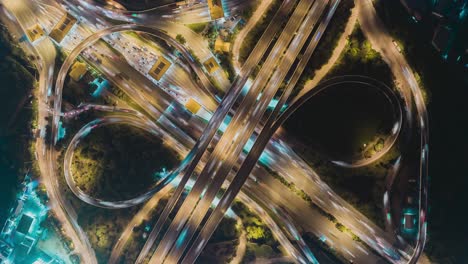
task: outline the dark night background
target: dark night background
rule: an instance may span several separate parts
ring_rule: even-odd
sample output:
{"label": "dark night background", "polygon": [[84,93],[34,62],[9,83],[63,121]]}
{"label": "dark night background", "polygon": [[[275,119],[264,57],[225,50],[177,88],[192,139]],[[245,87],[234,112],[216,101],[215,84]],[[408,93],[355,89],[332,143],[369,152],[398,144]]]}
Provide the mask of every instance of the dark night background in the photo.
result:
{"label": "dark night background", "polygon": [[[379,0],[376,4],[376,8],[393,35],[404,41],[405,54],[411,66],[423,76],[423,83],[429,95],[429,102],[428,106],[430,127],[429,136],[429,175],[430,179],[428,241],[426,251],[433,261],[437,263],[468,263],[468,226],[466,222],[468,214],[468,74],[467,62],[456,62],[456,58],[449,58],[446,62],[431,44],[435,22],[430,16],[418,23],[413,21],[399,1]],[[454,47],[468,49],[468,19],[459,24],[458,39]]]}

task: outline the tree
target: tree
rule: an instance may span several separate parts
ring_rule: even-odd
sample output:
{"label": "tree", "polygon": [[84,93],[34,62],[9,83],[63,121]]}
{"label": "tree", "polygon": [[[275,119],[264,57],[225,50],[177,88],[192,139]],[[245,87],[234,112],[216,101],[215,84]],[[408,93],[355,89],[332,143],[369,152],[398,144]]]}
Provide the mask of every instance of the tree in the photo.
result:
{"label": "tree", "polygon": [[264,230],[262,227],[258,226],[249,226],[246,228],[247,234],[247,239],[250,240],[259,240],[264,238],[265,234],[264,235]]}
{"label": "tree", "polygon": [[268,245],[261,245],[257,250],[258,256],[264,258],[271,258],[273,256],[274,252],[272,248]]}
{"label": "tree", "polygon": [[335,227],[341,232],[347,231],[346,230],[345,226],[338,222],[335,224]]}
{"label": "tree", "polygon": [[177,34],[176,36],[176,40],[183,45],[186,43],[186,39],[180,34]]}

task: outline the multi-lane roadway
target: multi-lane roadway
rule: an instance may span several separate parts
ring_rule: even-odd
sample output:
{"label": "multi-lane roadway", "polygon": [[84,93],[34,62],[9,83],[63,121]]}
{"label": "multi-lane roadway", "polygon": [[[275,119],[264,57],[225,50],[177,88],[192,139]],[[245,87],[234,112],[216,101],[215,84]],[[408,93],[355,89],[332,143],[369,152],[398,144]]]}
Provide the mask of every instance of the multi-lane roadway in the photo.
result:
{"label": "multi-lane roadway", "polygon": [[[413,260],[417,259],[418,255],[419,255],[423,245],[424,245],[425,231],[425,218],[426,206],[424,201],[426,200],[427,202],[427,191],[424,184],[426,175],[427,175],[427,161],[426,163],[427,155],[427,135],[426,133],[422,133],[421,140],[422,147],[421,154],[421,177],[420,179],[422,188],[420,194],[421,192],[421,196],[420,198],[422,206],[420,212],[420,234],[417,247],[416,246],[416,250],[412,259]],[[242,88],[245,83],[245,81],[249,76],[251,72],[251,68],[249,71],[249,67],[245,67],[242,69],[246,68],[245,72],[242,73],[245,75],[240,74],[240,78],[237,79],[238,85],[234,85],[234,87],[241,87],[236,90],[236,89],[232,89],[228,91],[228,96],[226,96],[224,102],[222,102],[222,107],[226,101],[228,106],[223,110],[225,111],[218,111],[215,113],[215,117],[210,121],[209,128],[209,132],[216,132],[218,127],[231,107],[238,95],[237,91],[241,88]],[[424,117],[425,113],[425,109],[424,104],[421,99],[420,92],[417,88],[417,84],[414,80],[414,78],[406,65],[407,64],[400,63],[401,67],[400,71],[403,75],[404,77],[403,79],[407,80],[411,89],[411,92],[417,96],[415,96],[416,100],[416,104],[419,116],[421,116],[419,124],[422,129],[422,130],[427,131],[425,128],[427,127],[427,115],[425,119]],[[40,85],[43,87],[47,87],[47,89],[42,89],[40,90],[44,91],[50,90],[50,86],[51,80],[47,81],[48,78],[51,78],[52,75],[51,72],[54,68],[48,67],[49,71],[41,71],[41,77],[45,76],[49,76],[48,77],[44,79],[47,80],[43,83],[48,83],[48,85]],[[252,63],[252,65],[256,65],[258,63],[258,59],[260,59],[265,51],[261,52],[262,48],[262,44],[257,46],[261,47],[257,49],[261,51],[259,52],[254,50],[254,51],[250,57],[254,57],[257,56],[258,58],[256,61],[255,58],[249,61]],[[349,206],[346,206],[346,203],[338,200],[336,204],[338,205],[336,207],[334,202],[332,202],[334,206],[332,207],[343,208],[349,208]],[[207,143],[208,144],[213,137],[213,135],[209,136],[210,133],[206,133],[209,135],[205,137],[205,134],[203,134],[202,138],[204,138]],[[260,98],[261,102],[265,103],[266,102],[270,102],[266,99],[268,98],[268,94],[263,94]],[[266,49],[272,40],[267,38],[264,42],[263,47]],[[376,237],[372,238],[372,236],[368,236],[366,235],[363,237],[369,237],[368,241],[371,245],[373,240],[374,242]],[[244,143],[250,138],[250,135],[246,136],[242,136],[246,138],[242,139],[240,138],[238,139],[245,142]],[[257,89],[257,90],[263,88],[263,85],[257,85],[259,84],[253,86]],[[366,224],[362,225],[358,224],[357,226],[361,226],[355,229],[361,230],[363,226],[370,226]],[[360,221],[363,223],[366,223],[365,218],[361,217],[354,217],[357,219],[364,219]],[[202,147],[200,148],[202,155],[206,148],[201,143]],[[53,155],[54,155],[52,151],[49,153],[52,153],[50,157],[51,163],[50,161],[50,165],[54,159]],[[60,112],[60,109],[59,109],[55,111],[55,116],[58,117]],[[69,215],[70,217],[70,210],[64,209],[66,210],[63,210],[64,213]],[[52,182],[54,177],[54,173],[50,173],[51,180],[47,181]],[[56,186],[48,186],[48,189],[58,189],[58,187]],[[277,74],[278,77],[276,77],[278,81],[281,80],[281,74]],[[56,196],[58,202],[59,200],[60,202],[60,194],[59,192]],[[292,58],[295,57],[293,52],[295,51],[291,50],[288,54],[292,54]],[[228,140],[221,138],[220,142],[222,143],[224,141],[229,141],[229,138]],[[258,115],[262,116],[261,115],[261,106],[258,111]],[[93,257],[89,256],[85,259],[88,259],[92,261]],[[225,135],[229,135],[233,133],[226,131]],[[52,168],[48,169],[44,170],[49,170],[53,172],[55,170]],[[234,138],[236,134],[232,134],[230,138]],[[66,217],[65,218],[65,222],[71,220]],[[320,202],[321,198],[314,196],[313,197],[318,199]],[[43,24],[51,23],[50,21],[48,22],[44,21]],[[272,27],[273,29],[270,33],[275,32],[274,27]],[[194,71],[197,71],[198,67],[193,68]],[[232,95],[229,96],[230,91],[233,90]],[[291,177],[295,179],[292,180],[298,180],[295,178],[301,178],[299,177]],[[50,50],[48,47],[46,52],[50,52]],[[54,58],[56,54],[54,54],[50,57]],[[233,166],[232,162],[227,166]],[[265,74],[259,74],[260,78],[261,77]],[[266,64],[262,66],[264,67],[269,65],[267,64]],[[356,216],[361,216],[358,214],[353,214]],[[370,230],[375,230],[372,226]],[[56,94],[56,96],[61,96],[60,94]],[[333,194],[329,194],[333,197],[335,195]],[[253,120],[258,119],[260,118],[253,118]],[[342,210],[350,210],[348,209],[339,209]],[[13,9],[16,7],[12,6],[11,8]],[[260,88],[256,88],[256,86],[260,86]],[[73,240],[78,240],[83,238],[78,238],[80,239],[75,239]],[[84,251],[88,251],[85,249],[81,250]],[[281,9],[279,10],[284,10],[284,7]],[[32,15],[28,17],[35,17]],[[48,61],[43,58],[41,59],[43,60]],[[199,76],[205,76],[201,74],[200,74]],[[235,125],[236,122],[231,123]],[[294,32],[288,32],[291,34]],[[287,63],[283,64],[287,66]],[[249,63],[245,65],[249,66]],[[286,66],[282,66],[286,68],[288,67]],[[44,92],[44,95],[48,93]],[[42,111],[45,113],[48,111]],[[233,157],[236,155],[230,155]],[[226,174],[228,170],[226,168]],[[288,174],[287,170],[285,174]],[[217,188],[213,188],[214,191]],[[41,43],[45,41],[41,41],[40,43]],[[206,87],[206,82],[204,86]],[[252,125],[251,127],[256,127]],[[310,181],[308,182],[314,182],[312,181],[308,180]],[[71,221],[73,224],[73,219]],[[200,156],[199,160],[202,157]],[[77,228],[74,229],[79,229],[79,227]],[[272,37],[275,35],[271,35]],[[272,85],[273,87],[276,85]],[[248,134],[250,133],[246,133],[244,134]],[[322,189],[324,188],[320,188],[318,189]],[[350,214],[351,212],[347,213]],[[283,5],[285,5],[284,2]],[[228,136],[225,137],[228,138]],[[313,191],[310,192],[313,193]],[[388,246],[391,247],[391,245]],[[284,1],[287,2],[289,1]],[[26,18],[29,19],[31,18]],[[43,53],[46,54],[48,53]],[[228,102],[233,102],[231,103]],[[211,123],[211,128],[210,126]],[[230,131],[233,129],[229,130]],[[69,211],[67,212],[64,211]],[[346,215],[348,214],[343,214]],[[352,226],[354,225],[349,225]]]}
{"label": "multi-lane roadway", "polygon": [[[168,263],[177,262],[194,233],[204,217],[212,201],[219,190],[227,175],[235,164],[240,154],[267,107],[283,80],[293,62],[312,30],[314,25],[313,18],[317,20],[321,13],[319,6],[326,4],[312,1],[300,1],[281,34],[276,42],[235,115],[214,150],[202,173],[198,177],[195,186],[182,205],[152,259],[158,259],[157,263],[162,263],[171,243],[176,243],[167,259]],[[228,191],[225,196],[236,196],[237,193],[232,193]],[[188,219],[186,226],[182,227]],[[222,202],[220,206],[226,206]],[[279,64],[275,72],[274,69]],[[269,75],[274,71],[273,75]]]}

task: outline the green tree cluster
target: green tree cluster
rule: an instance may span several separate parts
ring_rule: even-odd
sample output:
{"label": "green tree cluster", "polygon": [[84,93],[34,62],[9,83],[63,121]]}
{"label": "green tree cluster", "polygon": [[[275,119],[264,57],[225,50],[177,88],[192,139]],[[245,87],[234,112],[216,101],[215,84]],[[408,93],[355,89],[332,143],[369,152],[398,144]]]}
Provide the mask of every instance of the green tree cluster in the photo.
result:
{"label": "green tree cluster", "polygon": [[99,127],[94,130],[82,141],[75,151],[72,166],[74,178],[79,188],[93,196],[105,199],[118,200],[131,198],[138,194],[143,192],[155,184],[158,179],[154,177],[156,174],[167,173],[178,164],[178,155],[164,146],[163,142],[158,138],[150,136],[145,132],[139,129],[130,127],[123,125],[110,125],[103,127]]}
{"label": "green tree cluster", "polygon": [[237,223],[235,219],[226,217],[224,217],[218,226],[209,242],[229,241],[238,238],[239,234],[239,232],[236,226]]}
{"label": "green tree cluster", "polygon": [[32,129],[36,128],[37,123],[34,119],[38,105],[34,103],[35,99],[30,97],[32,93],[35,83],[34,77],[37,73],[31,62],[35,57],[27,57],[25,53],[19,48],[18,44],[11,36],[4,25],[0,23],[0,97],[1,101],[0,122],[0,175],[2,175],[2,184],[0,184],[0,222],[4,221],[8,214],[8,209],[13,205],[17,183],[21,181],[27,171],[29,171],[30,163],[34,158],[31,145]]}
{"label": "green tree cluster", "polygon": [[248,207],[239,201],[235,201],[232,206],[232,210],[240,217],[245,228],[247,233],[247,238],[249,242],[260,244],[266,244],[276,248],[278,244],[274,238],[271,231],[259,217],[251,212]]}
{"label": "green tree cluster", "polygon": [[239,53],[239,61],[243,64],[248,57],[265,30],[271,21],[274,15],[281,5],[282,1],[277,0],[273,0],[273,1],[268,8],[265,14],[256,24],[242,41],[242,44]]}
{"label": "green tree cluster", "polygon": [[181,34],[177,34],[176,36],[176,40],[183,45],[187,42],[186,41],[185,36],[184,38]]}
{"label": "green tree cluster", "polygon": [[339,4],[332,19],[327,27],[327,28],[320,40],[312,56],[304,70],[297,85],[294,89],[294,93],[298,93],[301,89],[302,90],[306,82],[311,79],[315,76],[315,71],[319,69],[322,65],[326,64],[332,55],[333,51],[337,45],[338,41],[345,29],[346,23],[351,15],[351,10],[354,6],[354,0],[342,0]]}

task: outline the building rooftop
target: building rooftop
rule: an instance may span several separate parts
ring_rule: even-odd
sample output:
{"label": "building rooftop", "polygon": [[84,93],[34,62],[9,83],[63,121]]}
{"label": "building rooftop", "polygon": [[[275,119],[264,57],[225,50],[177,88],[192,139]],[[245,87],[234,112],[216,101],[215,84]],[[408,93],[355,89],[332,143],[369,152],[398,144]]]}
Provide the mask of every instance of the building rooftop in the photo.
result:
{"label": "building rooftop", "polygon": [[58,43],[60,43],[73,26],[76,23],[77,19],[68,13],[66,13],[54,27],[51,31],[49,35],[49,36],[53,39]]}
{"label": "building rooftop", "polygon": [[223,9],[221,0],[207,0],[210,12],[210,15],[213,20],[219,19],[224,17],[224,11]]}
{"label": "building rooftop", "polygon": [[191,97],[185,105],[185,107],[193,114],[195,114],[201,109],[201,105],[193,99]]}
{"label": "building rooftop", "polygon": [[203,64],[209,73],[211,74],[215,72],[219,69],[219,66],[215,59],[212,57],[210,57],[210,58],[203,63]]}
{"label": "building rooftop", "polygon": [[[12,246],[5,241],[1,239],[0,240],[0,260],[5,260],[9,258],[9,257],[13,251],[13,250]],[[1,264],[1,261],[0,262]]]}
{"label": "building rooftop", "polygon": [[26,30],[28,38],[29,38],[31,42],[33,42],[40,38],[44,35],[44,32],[42,28],[37,24],[36,24],[30,28]]}
{"label": "building rooftop", "polygon": [[16,231],[25,235],[29,233],[29,230],[34,220],[34,218],[25,214],[23,214],[18,224]]}
{"label": "building rooftop", "polygon": [[105,89],[109,86],[109,82],[105,79],[98,78],[94,79],[94,81],[89,84],[95,84],[97,87],[95,91],[93,92],[92,96],[94,97],[98,97],[103,91]]}
{"label": "building rooftop", "polygon": [[226,42],[224,41],[218,36],[215,42],[215,43],[214,47],[215,51],[224,52],[228,53],[230,50],[231,44],[230,42]]}
{"label": "building rooftop", "polygon": [[77,61],[78,62],[75,62],[69,74],[74,81],[79,81],[87,71],[87,68],[85,63]]}
{"label": "building rooftop", "polygon": [[149,73],[152,77],[158,81],[162,78],[165,73],[169,68],[171,65],[171,63],[166,59],[162,56],[159,56],[155,63],[150,70]]}

